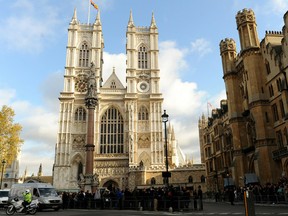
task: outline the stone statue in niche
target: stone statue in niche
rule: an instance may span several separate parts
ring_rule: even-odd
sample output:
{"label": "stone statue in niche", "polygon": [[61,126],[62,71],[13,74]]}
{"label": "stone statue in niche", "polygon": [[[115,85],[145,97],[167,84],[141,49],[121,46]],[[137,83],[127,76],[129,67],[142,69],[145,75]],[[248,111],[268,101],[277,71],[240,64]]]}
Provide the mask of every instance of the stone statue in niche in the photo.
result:
{"label": "stone statue in niche", "polygon": [[87,89],[88,87],[87,95],[85,96],[90,97],[96,97],[96,87],[97,89],[95,74],[94,69],[95,71],[94,67],[94,63],[92,61],[91,63],[88,79],[88,85]]}

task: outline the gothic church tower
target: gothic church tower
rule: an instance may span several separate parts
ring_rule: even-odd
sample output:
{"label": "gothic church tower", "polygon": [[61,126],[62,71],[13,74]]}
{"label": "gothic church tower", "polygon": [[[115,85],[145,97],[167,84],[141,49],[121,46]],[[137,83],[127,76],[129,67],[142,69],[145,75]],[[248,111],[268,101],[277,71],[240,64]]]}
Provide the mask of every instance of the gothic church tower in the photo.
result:
{"label": "gothic church tower", "polygon": [[[241,174],[246,173],[255,173],[263,179],[268,179],[269,177],[267,170],[275,170],[276,168],[269,154],[275,147],[272,122],[268,120],[271,112],[268,95],[266,91],[266,69],[263,63],[256,26],[256,21],[254,12],[248,8],[238,12],[236,16],[236,20],[240,41],[241,50],[238,56],[236,52],[236,45],[233,39],[227,39],[220,41],[220,50],[222,61],[225,85],[227,94],[229,122],[233,139],[233,149],[234,153],[232,173],[235,179],[239,179]],[[260,157],[257,155],[263,155]]]}
{"label": "gothic church tower", "polygon": [[[99,186],[126,188],[133,188],[138,185],[146,185],[152,178],[162,184],[161,172],[165,170],[164,158],[163,125],[161,117],[163,100],[159,85],[160,79],[160,72],[158,62],[158,30],[153,13],[150,27],[135,27],[131,11],[128,23],[126,35],[127,40],[126,49],[127,58],[126,79],[126,88],[121,82],[116,73],[117,69],[113,68],[112,72],[108,79],[103,83],[102,74],[103,54],[104,42],[99,10],[94,24],[80,24],[75,11],[69,26],[64,81],[64,90],[60,94],[59,128],[55,153],[55,158],[53,174],[53,183],[56,188],[64,190],[79,189],[86,167],[85,163],[87,155],[85,149],[87,142],[87,115],[88,111],[85,105],[85,97],[88,93],[88,78],[93,74],[96,85],[97,104],[94,113],[94,134],[93,173],[97,175]],[[172,157],[174,148],[171,146],[175,140],[174,131],[172,137],[168,140],[169,164],[173,164]],[[149,169],[154,172],[149,174]]]}

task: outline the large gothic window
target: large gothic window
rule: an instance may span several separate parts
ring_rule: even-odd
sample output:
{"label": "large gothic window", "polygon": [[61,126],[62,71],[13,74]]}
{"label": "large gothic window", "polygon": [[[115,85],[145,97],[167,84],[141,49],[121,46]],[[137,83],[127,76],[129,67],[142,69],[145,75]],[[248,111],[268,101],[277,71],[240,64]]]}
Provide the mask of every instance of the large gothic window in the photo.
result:
{"label": "large gothic window", "polygon": [[86,121],[86,112],[84,108],[82,107],[80,107],[76,109],[74,117],[75,121]]}
{"label": "large gothic window", "polygon": [[138,120],[148,120],[149,118],[149,116],[147,108],[143,106],[141,106],[138,113]]}
{"label": "large gothic window", "polygon": [[138,68],[145,69],[149,68],[148,67],[148,63],[147,60],[148,60],[146,47],[142,46],[140,46],[138,50]]}
{"label": "large gothic window", "polygon": [[81,45],[79,55],[79,67],[88,67],[89,65],[89,50],[88,46],[86,42],[85,42]]}
{"label": "large gothic window", "polygon": [[121,114],[116,108],[112,107],[111,107],[104,113],[101,119],[100,144],[100,153],[102,154],[119,153],[123,153],[124,151],[124,127],[123,118]]}

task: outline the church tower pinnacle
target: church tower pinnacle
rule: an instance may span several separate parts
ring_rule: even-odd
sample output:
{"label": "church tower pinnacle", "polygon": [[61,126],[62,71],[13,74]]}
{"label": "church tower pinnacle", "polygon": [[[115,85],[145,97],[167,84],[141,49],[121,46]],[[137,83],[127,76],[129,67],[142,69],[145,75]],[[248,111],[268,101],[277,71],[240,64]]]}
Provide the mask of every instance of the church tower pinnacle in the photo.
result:
{"label": "church tower pinnacle", "polygon": [[254,12],[250,9],[242,9],[244,10],[238,12],[236,16],[236,20],[240,41],[241,46],[241,50],[244,50],[248,48],[259,47],[259,42],[257,30],[257,26]]}

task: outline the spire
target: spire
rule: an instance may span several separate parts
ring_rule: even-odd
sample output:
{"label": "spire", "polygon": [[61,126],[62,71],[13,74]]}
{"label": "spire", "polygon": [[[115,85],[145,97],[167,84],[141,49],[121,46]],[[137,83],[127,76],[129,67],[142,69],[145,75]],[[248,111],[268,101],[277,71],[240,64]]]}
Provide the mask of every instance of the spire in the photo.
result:
{"label": "spire", "polygon": [[38,173],[38,177],[42,176],[42,162],[39,167]]}
{"label": "spire", "polygon": [[100,14],[100,9],[98,9],[98,12],[95,20],[94,25],[101,25]]}
{"label": "spire", "polygon": [[132,10],[130,10],[130,14],[128,24],[129,27],[133,27],[134,25],[132,13]]}
{"label": "spire", "polygon": [[70,23],[71,24],[77,24],[77,11],[75,7],[74,10],[74,11],[72,19]]}
{"label": "spire", "polygon": [[174,127],[172,126],[171,136],[171,140],[175,140],[175,136]]}
{"label": "spire", "polygon": [[115,66],[113,66],[113,73],[115,73]]}
{"label": "spire", "polygon": [[154,12],[152,12],[152,16],[151,23],[150,27],[155,27],[156,28],[157,27],[154,15]]}

